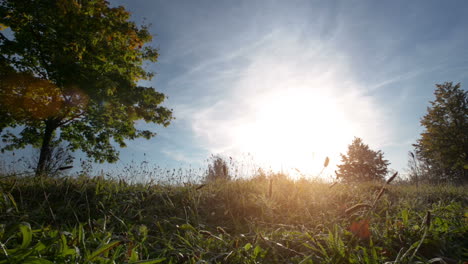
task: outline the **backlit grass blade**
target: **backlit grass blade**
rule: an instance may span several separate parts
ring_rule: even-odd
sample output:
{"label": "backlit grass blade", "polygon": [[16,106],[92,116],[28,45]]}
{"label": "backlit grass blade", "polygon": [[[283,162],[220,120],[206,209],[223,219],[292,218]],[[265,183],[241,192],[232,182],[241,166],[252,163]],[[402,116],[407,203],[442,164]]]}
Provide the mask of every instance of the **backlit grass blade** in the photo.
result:
{"label": "backlit grass blade", "polygon": [[109,244],[103,246],[98,249],[91,254],[86,260],[86,261],[90,261],[97,257],[98,256],[104,253],[109,251],[113,248],[117,246],[122,242],[120,241],[116,241]]}

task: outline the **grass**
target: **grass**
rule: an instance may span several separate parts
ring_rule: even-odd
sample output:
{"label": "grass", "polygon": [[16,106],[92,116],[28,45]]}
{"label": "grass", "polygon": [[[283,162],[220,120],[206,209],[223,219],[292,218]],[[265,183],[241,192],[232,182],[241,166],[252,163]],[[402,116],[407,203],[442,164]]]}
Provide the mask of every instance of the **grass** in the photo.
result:
{"label": "grass", "polygon": [[128,183],[124,180],[82,177],[53,179],[45,178],[9,177],[0,179],[0,263],[386,263],[461,263],[468,260],[468,187],[444,185],[439,186],[387,185],[382,193],[382,184],[365,183],[352,185],[337,184],[330,188],[330,184],[302,179],[294,181],[280,175],[215,182],[206,185],[190,184],[180,185]]}

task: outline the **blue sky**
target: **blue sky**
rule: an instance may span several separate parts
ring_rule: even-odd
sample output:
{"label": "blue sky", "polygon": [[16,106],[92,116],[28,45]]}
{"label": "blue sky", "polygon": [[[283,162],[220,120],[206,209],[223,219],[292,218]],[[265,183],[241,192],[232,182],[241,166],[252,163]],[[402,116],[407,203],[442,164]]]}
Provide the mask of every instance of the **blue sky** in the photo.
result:
{"label": "blue sky", "polygon": [[468,3],[464,1],[208,1],[178,1],[110,0],[111,5],[122,5],[132,12],[132,19],[139,23],[150,23],[154,39],[152,45],[159,48],[160,58],[156,64],[149,65],[148,69],[157,73],[152,81],[144,84],[152,86],[170,97],[164,104],[173,109],[176,118],[168,128],[149,126],[159,133],[155,139],[131,141],[126,149],[121,149],[121,160],[118,165],[104,165],[109,169],[129,162],[143,160],[166,167],[202,166],[211,153],[238,158],[250,153],[255,161],[274,170],[296,168],[308,174],[317,174],[325,156],[330,156],[332,167],[339,162],[339,152],[344,153],[354,136],[361,137],[371,148],[382,150],[393,168],[403,173],[407,163],[408,152],[422,130],[419,121],[433,97],[434,85],[447,81],[460,82],[465,90],[468,77],[468,58],[465,51],[468,46]]}

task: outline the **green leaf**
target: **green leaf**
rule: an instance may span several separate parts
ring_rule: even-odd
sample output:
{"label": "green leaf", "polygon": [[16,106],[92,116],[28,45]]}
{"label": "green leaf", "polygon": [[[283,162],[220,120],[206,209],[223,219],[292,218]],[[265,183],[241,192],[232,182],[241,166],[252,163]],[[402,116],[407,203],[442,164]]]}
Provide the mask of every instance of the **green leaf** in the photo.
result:
{"label": "green leaf", "polygon": [[23,260],[22,264],[53,264],[55,263],[48,260],[37,257],[28,257],[27,259]]}
{"label": "green leaf", "polygon": [[19,212],[19,210],[15,200],[13,196],[9,193],[7,193],[7,195],[9,199],[15,208],[16,212]]}
{"label": "green leaf", "polygon": [[262,249],[261,248],[258,244],[254,249],[253,254],[254,259],[256,259],[261,252]]}
{"label": "green leaf", "polygon": [[252,248],[252,244],[250,243],[248,243],[244,245],[244,249],[247,251],[251,249]]}
{"label": "green leaf", "polygon": [[132,263],[138,261],[138,253],[135,247],[133,248],[132,248],[129,260]]}
{"label": "green leaf", "polygon": [[24,223],[19,224],[19,228],[22,235],[23,240],[22,241],[21,248],[25,249],[26,248],[31,244],[32,240],[32,231],[30,226],[29,223],[22,222]]}
{"label": "green leaf", "polygon": [[407,209],[403,209],[401,212],[402,221],[405,227],[406,226],[408,225],[409,214]]}
{"label": "green leaf", "polygon": [[95,251],[89,256],[86,259],[86,261],[90,261],[97,257],[98,256],[104,253],[109,251],[113,248],[117,246],[122,242],[120,241],[114,241],[114,242],[104,245],[99,248]]}
{"label": "green leaf", "polygon": [[192,225],[188,224],[183,224],[181,225],[180,225],[179,229],[184,230],[188,230],[196,232],[196,230]]}

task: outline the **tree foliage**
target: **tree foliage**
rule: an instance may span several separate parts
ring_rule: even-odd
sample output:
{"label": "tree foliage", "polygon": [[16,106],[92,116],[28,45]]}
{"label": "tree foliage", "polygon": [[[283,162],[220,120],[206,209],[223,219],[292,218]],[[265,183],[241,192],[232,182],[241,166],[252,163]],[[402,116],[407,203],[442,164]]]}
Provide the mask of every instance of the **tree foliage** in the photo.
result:
{"label": "tree foliage", "polygon": [[421,120],[421,125],[425,128],[416,144],[414,144],[416,155],[423,165],[427,168],[427,172],[424,176],[430,176],[431,180],[467,181],[468,159],[468,92],[461,89],[460,83],[454,85],[450,82],[436,85],[435,96],[435,100],[430,102],[430,106],[427,109],[427,113]]}
{"label": "tree foliage", "polygon": [[[80,149],[97,162],[115,162],[118,158],[118,152],[113,145],[126,146],[125,140],[143,137],[148,139],[156,135],[151,130],[140,130],[135,127],[135,122],[139,120],[167,126],[172,118],[172,111],[160,105],[166,97],[151,87],[138,86],[138,81],[150,79],[154,75],[143,68],[145,62],[156,62],[158,57],[157,50],[145,44],[153,40],[146,26],[138,26],[130,20],[130,13],[122,7],[110,7],[108,2],[103,0],[2,0],[0,4],[0,23],[2,29],[9,28],[14,36],[10,37],[0,31],[0,132],[4,145],[2,151],[20,148],[30,145],[40,148],[40,156],[36,172],[41,172],[45,167],[45,162],[50,154],[50,143],[55,140],[68,142],[69,148],[73,151]],[[22,130],[18,133],[14,133],[7,128],[17,127]]]}
{"label": "tree foliage", "polygon": [[384,178],[388,171],[387,167],[390,163],[383,158],[383,154],[380,150],[378,151],[371,150],[368,145],[364,144],[361,138],[355,137],[351,144],[348,146],[348,150],[346,155],[341,154],[342,164],[338,165],[338,169],[336,172],[338,178],[347,181],[359,181],[380,180]]}

